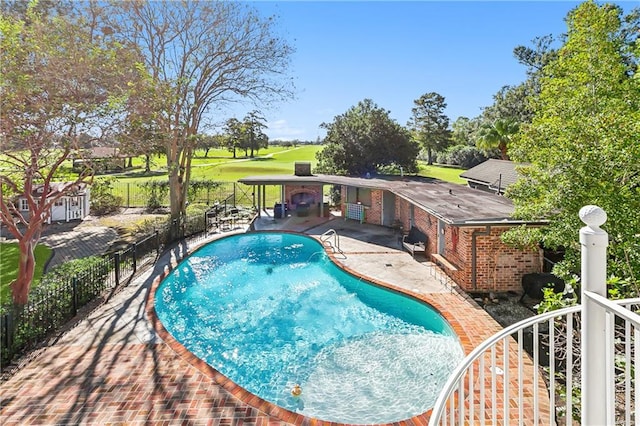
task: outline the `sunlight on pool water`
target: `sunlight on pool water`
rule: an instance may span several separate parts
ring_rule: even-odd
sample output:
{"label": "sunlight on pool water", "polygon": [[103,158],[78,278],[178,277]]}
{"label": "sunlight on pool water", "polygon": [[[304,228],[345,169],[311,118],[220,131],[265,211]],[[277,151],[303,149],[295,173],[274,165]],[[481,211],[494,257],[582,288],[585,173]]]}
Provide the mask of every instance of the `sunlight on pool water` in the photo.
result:
{"label": "sunlight on pool water", "polygon": [[[293,411],[324,420],[346,423],[379,423],[403,420],[430,409],[449,374],[464,356],[458,339],[444,319],[429,306],[409,297],[369,284],[343,271],[330,261],[316,240],[296,234],[253,233],[228,237],[205,246],[181,263],[161,284],[156,299],[156,312],[167,330],[189,350],[239,385],[268,401]],[[297,397],[290,392],[297,383],[303,392]]]}

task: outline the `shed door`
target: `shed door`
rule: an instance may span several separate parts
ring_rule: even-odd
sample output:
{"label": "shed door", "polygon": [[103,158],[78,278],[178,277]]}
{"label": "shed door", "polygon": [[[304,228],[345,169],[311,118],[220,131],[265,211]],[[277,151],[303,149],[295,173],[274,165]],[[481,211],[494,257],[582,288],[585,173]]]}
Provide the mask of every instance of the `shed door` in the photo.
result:
{"label": "shed door", "polygon": [[382,217],[382,225],[385,226],[392,227],[394,223],[395,215],[395,194],[388,191],[384,191],[383,194]]}

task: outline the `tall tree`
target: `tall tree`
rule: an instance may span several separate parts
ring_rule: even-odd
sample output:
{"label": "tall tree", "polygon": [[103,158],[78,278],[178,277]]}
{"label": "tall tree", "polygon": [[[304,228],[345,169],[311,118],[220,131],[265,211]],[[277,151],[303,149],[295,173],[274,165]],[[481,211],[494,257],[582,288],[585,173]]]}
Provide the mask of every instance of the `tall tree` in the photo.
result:
{"label": "tall tree", "polygon": [[411,130],[414,137],[427,151],[428,155],[428,164],[433,164],[433,151],[443,151],[451,142],[451,133],[449,129],[449,119],[444,112],[447,105],[444,97],[435,92],[431,92],[423,95],[414,101],[414,106],[412,109],[412,117],[408,125]]}
{"label": "tall tree", "polygon": [[328,173],[354,175],[360,175],[377,172],[380,167],[390,165],[395,165],[403,168],[406,172],[411,173],[417,171],[416,158],[420,147],[411,139],[407,130],[389,117],[389,112],[379,107],[371,99],[365,99],[341,115],[335,117],[333,123],[323,123],[322,127],[328,131],[324,141],[325,147],[316,154],[318,161],[317,170]]}
{"label": "tall tree", "polygon": [[519,130],[519,125],[514,120],[508,119],[497,119],[491,123],[483,123],[478,130],[476,137],[476,146],[488,153],[497,149],[500,153],[501,159],[505,160],[509,160],[508,152],[509,146],[511,142]]}
{"label": "tall tree", "polygon": [[210,150],[213,149],[223,147],[225,142],[223,135],[217,134],[215,135],[204,134],[198,135],[197,144],[197,148],[205,151],[204,157],[207,158]]}
{"label": "tall tree", "polygon": [[451,128],[452,128],[451,135],[452,143],[455,145],[463,145],[474,146],[475,144],[476,136],[481,121],[479,117],[471,119],[467,117],[461,116],[452,123]]}
{"label": "tall tree", "polygon": [[[128,83],[134,81],[137,75],[130,51],[119,45],[107,43],[90,21],[72,15],[54,16],[39,13],[35,8],[28,8],[24,20],[12,15],[0,15],[0,141],[3,154],[0,167],[0,218],[11,234],[18,239],[20,254],[17,278],[11,285],[13,301],[20,306],[27,302],[35,265],[33,251],[48,220],[52,206],[60,198],[77,190],[80,185],[91,181],[90,168],[85,168],[83,172],[60,187],[61,191],[52,190],[66,160],[72,156],[82,157],[82,147],[89,138],[94,140],[111,136],[117,128],[126,100]],[[19,195],[23,195],[28,208],[26,212],[15,204]]]}
{"label": "tall tree", "polygon": [[140,50],[150,77],[148,85],[154,95],[149,103],[149,90],[139,90],[143,99],[140,103],[148,107],[139,109],[147,119],[154,121],[164,135],[170,192],[171,215],[173,219],[182,220],[185,214],[187,194],[190,178],[191,161],[195,148],[197,134],[211,112],[226,102],[239,101],[265,103],[290,97],[293,89],[290,80],[285,78],[292,49],[287,42],[277,35],[275,18],[263,18],[247,3],[237,2],[169,1],[155,1],[115,2],[105,5],[104,17],[117,36],[137,46]]}
{"label": "tall tree", "polygon": [[250,157],[254,158],[254,151],[257,152],[262,148],[268,148],[268,136],[263,131],[267,126],[265,123],[265,118],[260,115],[258,111],[252,111],[244,118],[243,123],[247,146],[250,148]]}
{"label": "tall tree", "polygon": [[233,158],[235,159],[237,155],[237,149],[242,149],[244,141],[244,131],[243,124],[237,118],[233,117],[226,121],[224,126],[225,144],[227,150],[233,154]]}
{"label": "tall tree", "polygon": [[510,153],[513,159],[531,164],[521,169],[523,178],[509,189],[509,197],[513,199],[518,217],[526,219],[549,218],[550,224],[533,237],[535,241],[542,241],[549,248],[565,247],[567,251],[566,265],[569,271],[579,271],[579,247],[576,230],[581,226],[577,213],[583,205],[598,204],[608,212],[608,220],[605,227],[610,236],[609,259],[609,273],[628,278],[636,284],[640,273],[640,221],[637,216],[640,208],[640,81],[638,70],[638,32],[633,45],[620,34],[625,27],[622,9],[607,4],[600,6],[589,0],[576,8],[567,16],[568,34],[565,42],[558,52],[557,58],[544,67],[541,79],[541,93],[533,102],[535,114],[531,125],[523,125],[521,137],[513,141]]}

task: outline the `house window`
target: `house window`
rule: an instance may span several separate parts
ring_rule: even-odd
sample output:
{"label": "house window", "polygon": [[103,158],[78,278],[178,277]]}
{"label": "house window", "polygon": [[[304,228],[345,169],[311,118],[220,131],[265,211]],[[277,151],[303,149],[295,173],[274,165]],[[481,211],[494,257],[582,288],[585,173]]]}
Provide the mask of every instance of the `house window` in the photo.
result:
{"label": "house window", "polygon": [[57,199],[56,201],[55,199],[54,206],[63,206],[64,204],[64,203],[63,199]]}
{"label": "house window", "polygon": [[20,210],[23,211],[28,211],[29,209],[28,204],[26,199],[20,199]]}
{"label": "house window", "polygon": [[79,201],[78,197],[72,197],[71,200],[71,206],[77,206],[79,205]]}

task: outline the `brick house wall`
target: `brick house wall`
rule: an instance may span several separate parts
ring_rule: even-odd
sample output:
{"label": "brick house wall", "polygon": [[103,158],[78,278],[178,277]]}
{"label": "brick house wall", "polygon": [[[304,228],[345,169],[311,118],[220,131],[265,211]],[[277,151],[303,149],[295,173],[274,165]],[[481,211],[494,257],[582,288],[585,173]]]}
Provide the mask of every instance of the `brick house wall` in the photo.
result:
{"label": "brick house wall", "polygon": [[[459,270],[455,271],[443,269],[464,291],[481,293],[514,291],[518,293],[522,291],[521,284],[522,275],[533,272],[540,272],[542,268],[542,250],[521,249],[509,246],[502,242],[500,236],[510,227],[498,226],[490,226],[488,232],[485,227],[460,227],[448,225],[445,228],[445,246],[444,257]],[[475,238],[475,283],[473,276],[473,250]]]}
{"label": "brick house wall", "polygon": [[[444,224],[444,250],[443,257],[453,265],[457,270],[442,269],[464,290],[470,292],[503,292],[510,291],[521,292],[521,276],[527,273],[542,271],[542,252],[538,250],[523,250],[506,245],[501,241],[500,235],[510,227],[498,226],[491,226],[489,235],[480,235],[487,230],[484,226],[474,227],[463,227]],[[427,236],[426,257],[431,260],[434,253],[438,253],[438,219],[421,208],[414,206],[413,211],[414,225]],[[397,196],[396,201],[396,217],[402,224],[405,233],[409,233],[411,214],[411,203]],[[476,251],[476,277],[474,285],[473,274],[472,247],[475,233]]]}
{"label": "brick house wall", "polygon": [[371,204],[365,211],[365,222],[371,224],[378,225],[382,225],[382,212],[383,194],[383,190],[373,189],[375,190],[371,190]]}
{"label": "brick house wall", "polygon": [[[489,226],[465,227],[443,224],[444,250],[442,256],[456,269],[442,268],[464,291],[481,293],[514,291],[521,292],[521,276],[527,273],[542,271],[542,250],[525,250],[508,246],[501,241],[500,235],[510,228],[506,226]],[[426,259],[433,260],[433,254],[438,254],[438,218],[400,197],[395,198],[395,219],[402,224],[405,235],[409,232],[411,225],[411,211],[413,208],[413,224],[427,236]],[[365,213],[365,223],[381,225],[382,215],[383,190],[371,190],[371,204]],[[476,248],[475,281],[473,272],[473,249],[474,239]],[[346,191],[343,186],[342,193],[343,200],[346,200]]]}
{"label": "brick house wall", "polygon": [[[488,235],[476,235],[476,281],[474,290],[470,272],[463,288],[467,291],[494,292],[501,292],[510,291],[521,292],[521,278],[524,274],[542,271],[542,264],[543,254],[541,249],[521,249],[504,244],[500,238],[501,234],[508,230],[508,227],[491,226]],[[485,232],[485,228],[464,228],[465,240],[471,242],[474,230]],[[471,265],[471,244],[464,246],[465,256]]]}

